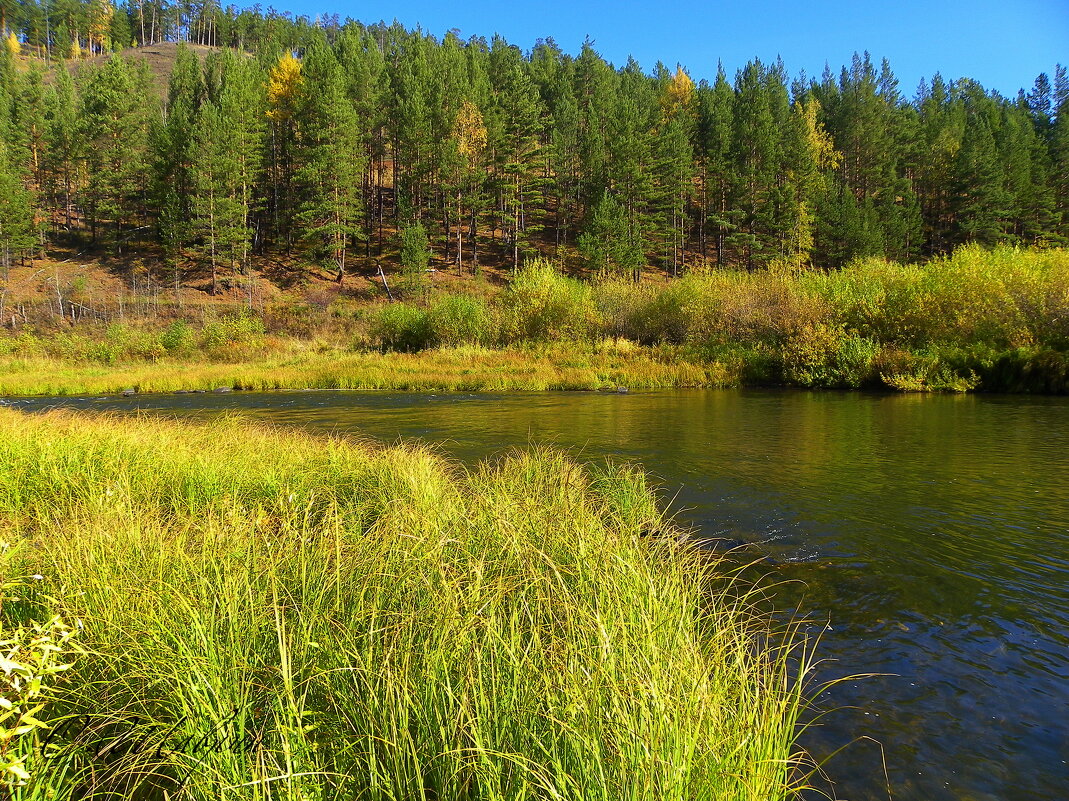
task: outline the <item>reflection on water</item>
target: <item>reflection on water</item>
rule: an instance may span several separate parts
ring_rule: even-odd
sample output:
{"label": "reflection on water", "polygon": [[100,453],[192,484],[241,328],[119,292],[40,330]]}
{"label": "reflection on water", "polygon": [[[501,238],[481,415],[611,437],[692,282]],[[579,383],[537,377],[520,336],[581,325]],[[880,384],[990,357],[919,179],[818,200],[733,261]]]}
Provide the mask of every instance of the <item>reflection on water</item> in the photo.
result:
{"label": "reflection on water", "polygon": [[[919,799],[1062,799],[1069,795],[1069,422],[1069,398],[877,395],[783,391],[680,391],[626,394],[547,393],[487,396],[312,392],[64,400],[65,404],[92,409],[145,410],[198,415],[236,408],[259,419],[318,430],[354,433],[386,441],[418,437],[469,463],[513,446],[548,441],[594,459],[606,456],[638,461],[659,479],[678,516],[701,533],[744,542],[741,559],[761,558],[762,579],[773,585],[777,609],[802,611],[822,634],[820,678],[866,673],[887,675],[841,683],[818,699],[824,707],[847,707],[826,716],[806,736],[806,745],[819,755],[862,737],[824,765],[840,798],[888,799]],[[56,404],[56,400],[8,401],[33,410]]]}

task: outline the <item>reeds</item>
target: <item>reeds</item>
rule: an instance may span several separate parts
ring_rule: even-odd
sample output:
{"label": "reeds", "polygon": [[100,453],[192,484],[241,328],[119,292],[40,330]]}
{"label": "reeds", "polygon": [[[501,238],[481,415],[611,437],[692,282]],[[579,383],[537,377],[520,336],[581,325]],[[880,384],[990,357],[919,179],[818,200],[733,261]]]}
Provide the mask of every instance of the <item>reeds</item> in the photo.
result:
{"label": "reeds", "polygon": [[53,413],[31,417],[0,409],[0,527],[14,547],[4,565],[6,577],[33,576],[3,609],[3,629],[58,613],[76,630],[81,649],[39,715],[47,724],[26,762],[31,779],[4,791],[17,798],[364,799],[773,799],[792,796],[799,759],[793,748],[802,688],[788,677],[789,642],[771,646],[768,627],[728,591],[713,592],[715,573],[662,517],[641,473],[623,466],[582,466],[549,451],[515,454],[469,472],[422,449],[375,447],[254,427],[231,418],[204,425]]}
{"label": "reeds", "polygon": [[486,391],[601,390],[625,386],[635,388],[668,388],[730,386],[738,382],[720,363],[700,363],[676,356],[671,349],[639,349],[609,341],[592,345],[556,345],[530,349],[493,350],[476,346],[463,346],[413,353],[355,353],[343,350],[306,348],[229,363],[163,360],[154,363],[134,362],[112,365],[78,363],[46,358],[0,360],[0,395],[65,395],[116,394],[130,388],[140,392],[171,392],[179,390],[211,390],[224,386],[240,390],[313,389],[378,389],[404,391]]}

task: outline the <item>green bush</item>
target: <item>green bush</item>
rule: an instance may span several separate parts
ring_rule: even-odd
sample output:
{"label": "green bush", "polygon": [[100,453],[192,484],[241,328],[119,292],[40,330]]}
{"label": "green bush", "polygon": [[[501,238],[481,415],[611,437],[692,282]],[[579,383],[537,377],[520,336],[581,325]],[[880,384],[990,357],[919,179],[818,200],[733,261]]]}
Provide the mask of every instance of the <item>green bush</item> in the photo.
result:
{"label": "green bush", "polygon": [[265,331],[264,322],[256,314],[243,313],[241,314],[225,314],[217,320],[205,323],[201,329],[200,344],[206,350],[212,350],[228,345],[262,345]]}
{"label": "green bush", "polygon": [[644,313],[654,291],[652,285],[645,283],[635,283],[630,280],[613,279],[600,282],[593,287],[594,301],[604,334],[609,337],[648,342],[648,332],[643,324]]}
{"label": "green bush", "polygon": [[989,347],[981,345],[972,348],[962,349],[953,347],[927,348],[911,352],[885,348],[877,355],[874,367],[882,382],[888,387],[902,391],[941,391],[964,392],[976,389],[982,382],[975,367],[989,360],[993,352]]}
{"label": "green bush", "polygon": [[371,331],[371,338],[381,349],[413,353],[422,350],[431,344],[431,330],[428,324],[428,315],[426,311],[403,303],[382,306],[372,320]]}
{"label": "green bush", "polygon": [[874,362],[880,347],[875,341],[849,333],[842,329],[819,325],[804,330],[787,341],[782,348],[784,377],[788,383],[809,387],[834,388],[858,388],[875,381]]}
{"label": "green bush", "polygon": [[189,324],[181,319],[171,323],[161,334],[159,340],[161,345],[169,354],[185,354],[191,351],[195,346],[195,336]]}
{"label": "green bush", "polygon": [[481,299],[466,295],[447,295],[437,299],[427,314],[428,338],[434,346],[489,345],[496,339],[494,320],[489,307]]}
{"label": "green bush", "polygon": [[600,325],[591,285],[563,275],[549,263],[543,260],[536,260],[517,271],[504,297],[506,316],[504,338],[516,341],[541,342],[555,340],[592,340]]}

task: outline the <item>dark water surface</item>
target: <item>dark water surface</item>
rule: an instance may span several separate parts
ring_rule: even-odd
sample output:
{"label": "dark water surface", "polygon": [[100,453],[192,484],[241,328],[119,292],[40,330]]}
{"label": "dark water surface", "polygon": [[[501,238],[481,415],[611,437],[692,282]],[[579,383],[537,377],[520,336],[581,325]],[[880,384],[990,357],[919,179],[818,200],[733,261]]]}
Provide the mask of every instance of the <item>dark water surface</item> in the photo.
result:
{"label": "dark water surface", "polygon": [[552,393],[467,396],[317,392],[4,401],[30,410],[61,404],[99,410],[149,410],[184,415],[238,409],[256,418],[315,430],[357,433],[385,441],[418,437],[467,462],[533,442],[549,442],[578,451],[583,458],[620,457],[639,462],[658,478],[680,519],[703,534],[741,541],[740,558],[756,559],[781,611],[800,610],[822,630],[820,678],[866,673],[891,674],[841,683],[819,697],[822,706],[839,707],[806,735],[804,744],[820,756],[848,746],[824,764],[838,797],[852,799],[1021,799],[1053,801],[1069,798],[1069,398],[889,395],[779,391],[674,391],[626,394]]}

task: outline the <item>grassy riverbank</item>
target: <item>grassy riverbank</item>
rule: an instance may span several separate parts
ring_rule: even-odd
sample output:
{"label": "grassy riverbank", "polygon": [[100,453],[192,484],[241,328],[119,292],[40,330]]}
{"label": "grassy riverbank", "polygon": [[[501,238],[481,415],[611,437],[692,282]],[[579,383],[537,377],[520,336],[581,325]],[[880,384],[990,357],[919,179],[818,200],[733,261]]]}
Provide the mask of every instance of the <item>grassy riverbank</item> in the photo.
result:
{"label": "grassy riverbank", "polygon": [[375,447],[253,427],[229,418],[206,425],[54,413],[29,417],[0,408],[0,533],[5,541],[3,627],[6,658],[26,665],[24,673],[8,673],[4,691],[16,714],[0,720],[5,791],[11,798],[362,799],[772,799],[788,797],[798,772],[793,746],[801,695],[787,680],[786,650],[769,647],[766,630],[742,604],[710,591],[704,566],[662,517],[641,474],[624,467],[584,467],[549,452],[513,456],[470,472],[420,449]]}
{"label": "grassy riverbank", "polygon": [[405,302],[383,304],[338,297],[316,308],[290,300],[262,310],[213,317],[201,308],[199,321],[173,317],[194,310],[156,309],[154,319],[26,325],[0,338],[0,395],[78,394],[176,390],[318,388],[475,391],[697,387],[753,385],[939,391],[1069,392],[1069,255],[1068,251],[967,248],[918,266],[867,258],[831,273],[782,267],[756,272],[694,269],[677,280],[585,281],[566,276],[550,263],[537,261],[518,271],[504,287],[473,283],[466,291],[412,296]]}
{"label": "grassy riverbank", "polygon": [[223,386],[247,390],[269,390],[299,388],[338,389],[386,389],[402,391],[481,391],[602,390],[620,387],[651,388],[729,386],[737,382],[722,365],[673,358],[669,349],[653,350],[609,342],[597,347],[580,344],[571,349],[561,346],[547,348],[494,350],[479,346],[460,346],[412,353],[354,352],[331,348],[320,350],[292,346],[273,354],[252,355],[238,362],[170,359],[149,363],[137,360],[116,364],[76,362],[48,357],[0,360],[0,395],[60,395],[115,394],[131,388],[139,392],[166,392],[180,390],[212,390]]}

